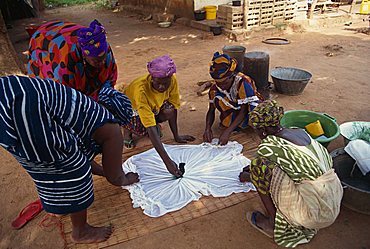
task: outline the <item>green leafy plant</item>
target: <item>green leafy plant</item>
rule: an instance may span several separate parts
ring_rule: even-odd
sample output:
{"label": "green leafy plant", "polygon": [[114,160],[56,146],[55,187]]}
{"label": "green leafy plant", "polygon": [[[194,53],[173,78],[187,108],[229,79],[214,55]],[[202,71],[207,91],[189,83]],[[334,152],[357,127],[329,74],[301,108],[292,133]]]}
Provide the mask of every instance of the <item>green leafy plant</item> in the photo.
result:
{"label": "green leafy plant", "polygon": [[90,3],[94,3],[97,7],[102,8],[111,8],[112,6],[111,0],[45,0],[45,2],[46,6],[51,7],[69,6],[74,5],[85,4]]}
{"label": "green leafy plant", "polygon": [[47,6],[53,7],[68,6],[81,4],[92,3],[90,2],[95,2],[95,0],[45,0],[46,7]]}
{"label": "green leafy plant", "polygon": [[353,128],[351,136],[349,139],[352,140],[356,139],[360,139],[364,140],[368,142],[370,142],[370,131],[369,127],[364,126],[359,123],[355,122],[353,122],[352,127]]}
{"label": "green leafy plant", "polygon": [[104,8],[111,8],[112,6],[111,0],[96,0],[95,3],[97,7]]}

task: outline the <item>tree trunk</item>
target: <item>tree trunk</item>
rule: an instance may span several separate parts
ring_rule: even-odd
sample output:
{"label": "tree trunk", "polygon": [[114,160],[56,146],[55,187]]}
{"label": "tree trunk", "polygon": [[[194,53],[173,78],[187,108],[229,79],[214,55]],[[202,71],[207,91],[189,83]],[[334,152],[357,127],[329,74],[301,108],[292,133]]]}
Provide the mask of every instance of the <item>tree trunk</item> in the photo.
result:
{"label": "tree trunk", "polygon": [[243,3],[243,29],[245,29],[246,30],[248,26],[248,12],[249,4],[249,0],[244,0]]}
{"label": "tree trunk", "polygon": [[35,17],[39,17],[40,13],[40,3],[39,5],[40,0],[31,0],[32,6],[34,10],[35,16]]}
{"label": "tree trunk", "polygon": [[353,0],[351,4],[351,6],[349,12],[351,14],[353,14],[355,8],[356,2],[356,0]]}
{"label": "tree trunk", "polygon": [[0,76],[6,75],[13,74],[25,73],[25,68],[18,57],[18,56],[9,38],[6,26],[1,11],[0,12]]}

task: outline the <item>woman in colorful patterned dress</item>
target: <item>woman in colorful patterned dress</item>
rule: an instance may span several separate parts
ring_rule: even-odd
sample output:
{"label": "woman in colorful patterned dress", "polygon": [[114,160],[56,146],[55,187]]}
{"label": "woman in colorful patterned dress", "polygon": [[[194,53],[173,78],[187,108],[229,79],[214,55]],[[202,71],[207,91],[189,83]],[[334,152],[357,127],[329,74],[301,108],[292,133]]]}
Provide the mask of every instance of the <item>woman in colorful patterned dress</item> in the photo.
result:
{"label": "woman in colorful patterned dress", "polygon": [[213,139],[212,126],[214,122],[216,108],[220,113],[221,126],[225,128],[219,138],[219,144],[224,146],[228,142],[230,135],[234,130],[243,129],[248,126],[248,114],[263,99],[262,95],[257,92],[254,82],[251,78],[239,72],[240,73],[235,72],[237,65],[237,61],[231,58],[226,54],[221,54],[217,51],[212,58],[212,63],[210,67],[210,74],[217,84],[212,85],[209,92],[209,108],[206,117],[206,127],[203,135],[203,139],[205,142],[209,142]]}
{"label": "woman in colorful patterned dress", "polygon": [[124,126],[124,141],[126,148],[132,148],[133,144],[132,133],[141,136],[148,135],[154,147],[162,159],[170,173],[178,177],[182,174],[177,165],[170,157],[167,153],[161,142],[159,123],[167,121],[173,134],[175,141],[179,143],[187,143],[196,139],[189,135],[179,135],[177,124],[177,110],[180,106],[180,99],[178,83],[176,76],[176,66],[173,60],[168,56],[161,56],[153,60],[146,65],[149,73],[134,80],[125,90],[125,92],[131,101],[134,111],[130,122]]}
{"label": "woman in colorful patterned dress", "polygon": [[87,208],[93,203],[94,197],[91,163],[98,153],[102,153],[102,163],[106,180],[116,186],[128,185],[139,181],[137,173],[124,173],[122,169],[122,136],[119,124],[112,114],[91,99],[75,90],[52,81],[18,76],[0,77],[0,145],[15,157],[32,178],[35,184],[43,207],[46,212],[54,214],[70,214],[72,225],[72,239],[77,243],[93,243],[106,240],[112,233],[112,227],[92,227],[87,222]]}
{"label": "woman in colorful patterned dress", "polygon": [[[119,92],[113,89],[117,79],[117,66],[114,59],[113,53],[106,39],[106,32],[104,26],[100,24],[96,19],[87,27],[68,22],[49,22],[44,24],[37,29],[30,39],[29,48],[28,76],[44,79],[51,79],[56,82],[73,88],[92,98],[110,110],[121,123],[122,125],[127,123],[132,114],[131,104],[126,96]],[[110,104],[108,100],[114,101],[118,104],[118,109],[112,109]]]}
{"label": "woman in colorful patterned dress", "polygon": [[309,242],[319,229],[329,226],[334,222],[339,213],[341,200],[343,192],[340,181],[332,168],[332,159],[327,150],[307,134],[304,130],[283,128],[280,124],[284,111],[275,101],[268,100],[258,105],[250,114],[250,123],[262,140],[257,152],[257,156],[251,163],[250,167],[246,167],[239,177],[241,182],[252,181],[256,188],[267,212],[266,216],[258,210],[247,214],[247,218],[252,226],[269,237],[274,239],[279,246],[294,247],[300,244]]}

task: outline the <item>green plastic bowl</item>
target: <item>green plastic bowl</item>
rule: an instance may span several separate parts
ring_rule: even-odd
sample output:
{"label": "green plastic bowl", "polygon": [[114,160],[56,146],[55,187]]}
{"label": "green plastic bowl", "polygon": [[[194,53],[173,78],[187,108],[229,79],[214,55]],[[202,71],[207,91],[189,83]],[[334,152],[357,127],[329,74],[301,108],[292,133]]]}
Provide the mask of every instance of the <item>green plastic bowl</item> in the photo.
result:
{"label": "green plastic bowl", "polygon": [[331,141],[337,138],[340,134],[340,130],[335,118],[327,114],[304,110],[291,110],[285,112],[283,117],[280,122],[283,127],[288,128],[296,127],[304,129],[305,126],[315,121],[319,120],[321,124],[324,131],[324,135],[328,138],[321,138],[315,139],[324,146],[327,147]]}

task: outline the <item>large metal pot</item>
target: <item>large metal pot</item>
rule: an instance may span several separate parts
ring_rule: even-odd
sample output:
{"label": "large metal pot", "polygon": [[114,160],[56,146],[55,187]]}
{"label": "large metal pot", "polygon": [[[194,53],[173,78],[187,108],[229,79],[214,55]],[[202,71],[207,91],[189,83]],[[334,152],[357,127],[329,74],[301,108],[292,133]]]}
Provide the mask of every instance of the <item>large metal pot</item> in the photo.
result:
{"label": "large metal pot", "polygon": [[355,164],[355,160],[345,152],[343,148],[339,148],[330,153],[333,159],[333,167],[341,182],[344,188],[344,193],[342,201],[342,204],[346,207],[354,211],[364,214],[370,215],[370,172],[365,177],[359,169]]}

